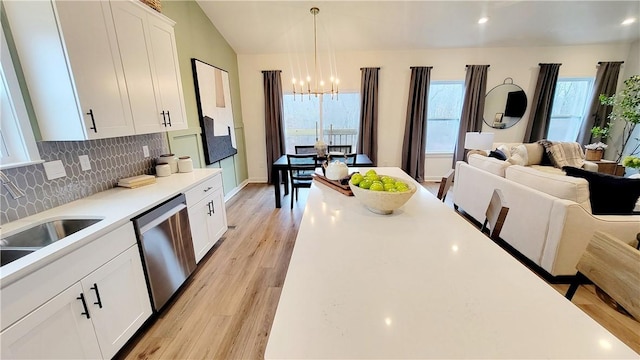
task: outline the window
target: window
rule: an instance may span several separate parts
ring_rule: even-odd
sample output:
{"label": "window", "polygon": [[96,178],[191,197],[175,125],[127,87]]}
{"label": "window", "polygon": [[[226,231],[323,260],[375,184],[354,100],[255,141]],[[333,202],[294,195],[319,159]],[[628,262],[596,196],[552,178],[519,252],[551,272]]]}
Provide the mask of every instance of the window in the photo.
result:
{"label": "window", "polygon": [[[322,132],[324,142],[333,145],[351,145],[354,152],[357,144],[359,125],[360,93],[340,93],[337,100],[331,99],[331,95],[325,94],[322,98],[313,96],[304,96],[289,94],[284,94],[283,98],[286,153],[295,153],[295,145],[313,145]],[[322,119],[320,121],[319,106],[322,106]],[[316,136],[316,126],[318,132]]]}
{"label": "window", "polygon": [[464,81],[439,81],[431,83],[429,91],[427,122],[426,153],[453,153],[457,141],[464,94]]}
{"label": "window", "polygon": [[7,44],[5,37],[4,30],[0,29],[1,46],[0,51],[0,159],[0,168],[8,168],[26,165],[32,162],[40,160],[37,148],[30,125],[26,109]]}
{"label": "window", "polygon": [[593,78],[564,78],[557,81],[555,93],[553,101],[551,117],[547,135],[547,139],[557,141],[567,141],[572,142],[576,141],[581,125],[587,110],[587,102],[590,97]]}

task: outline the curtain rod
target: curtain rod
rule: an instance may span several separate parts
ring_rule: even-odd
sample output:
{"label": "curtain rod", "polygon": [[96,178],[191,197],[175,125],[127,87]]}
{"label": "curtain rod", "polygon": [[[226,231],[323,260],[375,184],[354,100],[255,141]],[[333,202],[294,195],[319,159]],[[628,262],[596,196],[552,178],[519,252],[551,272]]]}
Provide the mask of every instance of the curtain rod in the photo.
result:
{"label": "curtain rod", "polygon": [[[465,67],[468,67],[473,66],[475,65],[465,65]],[[490,67],[490,65],[482,65],[480,66],[485,66]]]}
{"label": "curtain rod", "polygon": [[433,68],[433,66],[411,66],[410,69],[421,68]]}
{"label": "curtain rod", "polygon": [[[372,69],[378,69],[379,71],[380,67],[370,67]],[[361,67],[360,70],[366,69],[370,68],[368,67]]]}
{"label": "curtain rod", "polygon": [[[624,61],[614,61],[612,62],[609,63],[617,63],[624,64]],[[600,65],[606,62],[598,62],[598,65]]]}
{"label": "curtain rod", "polygon": [[538,64],[539,66],[544,65],[562,65],[562,63],[540,63]]}
{"label": "curtain rod", "polygon": [[262,70],[261,72],[263,73],[275,71],[278,72],[282,72],[282,70]]}

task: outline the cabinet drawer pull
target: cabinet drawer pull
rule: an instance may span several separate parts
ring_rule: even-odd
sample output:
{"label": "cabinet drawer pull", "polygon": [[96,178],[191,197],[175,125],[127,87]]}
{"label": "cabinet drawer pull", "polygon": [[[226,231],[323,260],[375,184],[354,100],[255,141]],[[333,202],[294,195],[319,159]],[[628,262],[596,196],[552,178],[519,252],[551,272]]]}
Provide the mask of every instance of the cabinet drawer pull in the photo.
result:
{"label": "cabinet drawer pull", "polygon": [[81,313],[81,315],[85,315],[87,319],[90,319],[90,317],[86,302],[83,293],[80,293],[79,297],[76,298],[79,300],[81,300],[84,310],[85,311]]}
{"label": "cabinet drawer pull", "polygon": [[163,124],[166,128],[167,124],[167,123],[165,115],[166,114],[165,111],[162,111],[161,114],[163,117]]}
{"label": "cabinet drawer pull", "polygon": [[171,121],[170,115],[170,111],[167,110],[166,112],[167,114],[169,128],[170,127],[172,126]]}
{"label": "cabinet drawer pull", "polygon": [[211,190],[213,188],[211,187],[206,187],[208,188],[204,189],[204,192],[207,192]]}
{"label": "cabinet drawer pull", "polygon": [[99,306],[99,308],[102,308],[102,305],[100,296],[97,284],[95,282],[92,287],[90,289],[95,291],[97,300],[97,302],[94,302],[94,304]]}
{"label": "cabinet drawer pull", "polygon": [[211,207],[211,214],[215,214],[215,206],[213,202],[213,200],[210,201]]}
{"label": "cabinet drawer pull", "polygon": [[92,123],[92,124],[94,126],[90,127],[90,129],[94,130],[95,133],[97,133],[97,128],[95,122],[94,115],[92,109],[89,109],[89,112],[86,113],[86,115],[90,115]]}
{"label": "cabinet drawer pull", "polygon": [[207,203],[208,209],[208,213],[207,213],[210,217],[212,214],[212,203],[211,201]]}

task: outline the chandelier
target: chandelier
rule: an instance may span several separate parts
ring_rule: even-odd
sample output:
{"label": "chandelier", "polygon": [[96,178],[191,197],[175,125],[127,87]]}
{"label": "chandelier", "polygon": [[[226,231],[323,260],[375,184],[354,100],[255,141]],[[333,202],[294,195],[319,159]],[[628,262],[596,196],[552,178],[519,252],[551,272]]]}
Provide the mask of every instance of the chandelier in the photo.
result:
{"label": "chandelier", "polygon": [[313,16],[314,38],[314,72],[313,87],[312,84],[312,80],[311,76],[307,75],[306,80],[302,79],[298,80],[292,77],[292,81],[294,98],[295,100],[295,95],[308,95],[310,99],[312,94],[317,97],[324,94],[330,94],[332,99],[337,98],[339,90],[339,84],[340,80],[332,74],[329,79],[330,83],[330,89],[325,89],[325,82],[318,75],[317,26],[316,17],[320,10],[318,7],[311,7],[310,12]]}

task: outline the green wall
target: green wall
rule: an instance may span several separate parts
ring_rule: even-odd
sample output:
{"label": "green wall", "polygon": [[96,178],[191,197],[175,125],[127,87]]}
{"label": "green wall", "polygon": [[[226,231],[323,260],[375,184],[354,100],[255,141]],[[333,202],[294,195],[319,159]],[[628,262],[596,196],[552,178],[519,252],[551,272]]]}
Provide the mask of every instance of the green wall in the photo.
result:
{"label": "green wall", "polygon": [[209,166],[223,168],[224,190],[226,194],[248,178],[244,132],[241,111],[240,94],[237,55],[194,0],[184,1],[162,1],[162,13],[176,22],[175,28],[175,34],[189,129],[180,131],[168,132],[168,138],[171,151],[179,155],[191,155],[194,160],[194,165],[199,163],[201,167],[205,167],[204,155],[202,145],[201,130],[198,115],[191,60],[195,58],[227,71],[229,76],[236,139],[238,151],[236,155]]}

